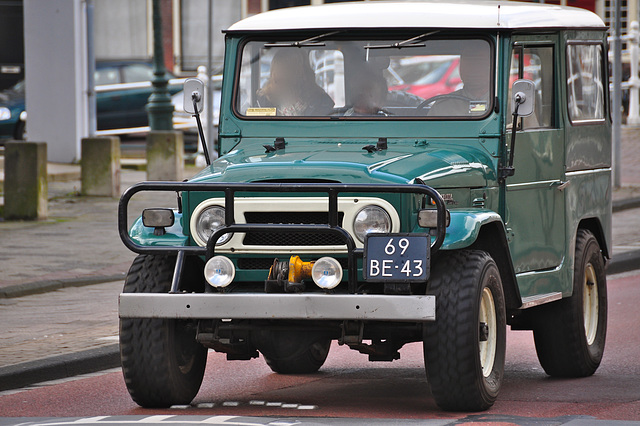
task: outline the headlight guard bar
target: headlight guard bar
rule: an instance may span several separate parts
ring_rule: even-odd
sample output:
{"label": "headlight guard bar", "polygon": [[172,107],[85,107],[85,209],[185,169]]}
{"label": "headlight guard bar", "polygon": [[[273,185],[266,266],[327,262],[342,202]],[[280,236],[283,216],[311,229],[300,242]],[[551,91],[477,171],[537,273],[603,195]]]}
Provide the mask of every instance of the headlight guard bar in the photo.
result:
{"label": "headlight guard bar", "polygon": [[[338,198],[339,193],[405,193],[423,195],[434,200],[437,214],[436,238],[430,247],[432,252],[437,251],[443,244],[446,232],[446,208],[443,199],[435,189],[423,184],[404,185],[398,184],[336,184],[314,183],[216,183],[164,182],[141,182],[127,189],[121,197],[118,208],[118,228],[121,239],[126,247],[137,254],[187,254],[204,255],[209,259],[215,255],[215,243],[223,234],[239,232],[245,233],[265,231],[284,231],[298,233],[313,232],[338,235],[343,239],[348,250],[348,260],[349,288],[355,290],[357,280],[356,255],[362,255],[362,249],[357,249],[352,236],[339,225]],[[135,194],[144,191],[167,192],[223,192],[225,200],[225,224],[210,235],[206,247],[192,246],[143,246],[133,241],[128,232],[128,203]],[[326,193],[328,197],[328,224],[323,224],[239,224],[235,224],[235,196],[237,192],[290,193]]]}

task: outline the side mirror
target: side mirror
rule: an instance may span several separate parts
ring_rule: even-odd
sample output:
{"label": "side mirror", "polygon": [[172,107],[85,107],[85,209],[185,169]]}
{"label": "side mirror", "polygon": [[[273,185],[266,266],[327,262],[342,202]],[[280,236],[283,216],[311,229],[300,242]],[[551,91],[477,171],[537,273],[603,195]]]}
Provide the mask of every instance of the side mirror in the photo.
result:
{"label": "side mirror", "polygon": [[519,117],[526,117],[533,114],[535,106],[535,84],[532,80],[520,79],[514,82],[512,88],[512,98],[511,106],[512,114],[516,112],[516,106],[517,108],[517,113]]}
{"label": "side mirror", "polygon": [[195,114],[196,112],[194,106],[194,97],[196,101],[197,113],[202,113],[204,106],[204,86],[203,82],[196,78],[190,78],[185,81],[183,88],[184,97],[183,101],[183,105],[184,111],[188,113]]}

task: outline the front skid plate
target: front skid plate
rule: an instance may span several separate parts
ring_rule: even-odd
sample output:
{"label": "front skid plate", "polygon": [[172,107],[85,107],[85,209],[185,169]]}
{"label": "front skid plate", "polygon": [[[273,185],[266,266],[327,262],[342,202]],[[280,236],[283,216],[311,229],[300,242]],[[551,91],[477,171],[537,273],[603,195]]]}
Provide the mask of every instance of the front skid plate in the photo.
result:
{"label": "front skid plate", "polygon": [[313,294],[159,294],[122,293],[119,299],[119,316],[123,318],[232,319],[364,320],[401,321],[435,321],[435,296],[425,295],[420,296],[400,295],[345,295]]}

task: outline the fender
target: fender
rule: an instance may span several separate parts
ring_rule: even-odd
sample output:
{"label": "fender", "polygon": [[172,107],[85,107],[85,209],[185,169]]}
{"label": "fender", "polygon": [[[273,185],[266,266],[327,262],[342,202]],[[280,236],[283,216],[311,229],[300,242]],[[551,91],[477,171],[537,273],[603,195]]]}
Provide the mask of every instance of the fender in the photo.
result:
{"label": "fender", "polygon": [[142,218],[138,217],[129,230],[129,234],[132,240],[138,244],[145,246],[186,246],[189,238],[184,234],[182,225],[183,215],[174,209],[175,222],[171,227],[165,228],[165,235],[154,235],[154,228],[145,227],[142,222]]}
{"label": "fender", "polygon": [[498,222],[503,226],[502,219],[496,212],[486,209],[478,209],[471,208],[467,209],[450,209],[450,224],[443,244],[440,250],[453,250],[466,248],[475,243],[480,233],[482,226],[494,222]]}
{"label": "fender", "polygon": [[502,279],[507,310],[513,312],[522,306],[522,301],[515,274],[509,248],[504,225],[500,216],[494,211],[483,209],[451,209],[450,213],[451,219],[441,250],[453,250],[466,248],[486,251],[491,255],[499,269]]}

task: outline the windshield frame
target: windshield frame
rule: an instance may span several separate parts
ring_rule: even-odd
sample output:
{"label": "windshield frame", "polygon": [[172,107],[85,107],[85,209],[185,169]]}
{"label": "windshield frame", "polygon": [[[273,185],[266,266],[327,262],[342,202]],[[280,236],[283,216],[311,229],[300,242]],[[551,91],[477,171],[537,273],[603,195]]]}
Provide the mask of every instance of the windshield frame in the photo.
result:
{"label": "windshield frame", "polygon": [[[490,56],[489,61],[490,70],[489,87],[489,96],[486,113],[482,115],[472,116],[373,116],[250,116],[239,112],[240,81],[241,77],[243,56],[246,45],[252,42],[268,43],[296,41],[305,38],[316,36],[320,33],[324,33],[328,30],[321,30],[312,32],[273,32],[247,35],[240,37],[235,56],[235,65],[233,73],[233,85],[231,97],[231,109],[233,116],[243,121],[264,121],[268,122],[307,121],[315,122],[322,121],[422,121],[483,121],[496,112],[497,103],[496,96],[496,40],[493,33],[484,32],[478,33],[439,30],[436,34],[424,40],[482,40],[488,43]],[[329,39],[323,39],[323,41],[352,41],[384,42],[405,40],[410,36],[405,29],[401,31],[387,31],[381,33],[342,31]],[[304,48],[306,47],[282,47],[291,49]],[[423,33],[423,30],[416,30],[415,33]],[[408,53],[413,49],[407,49]]]}

